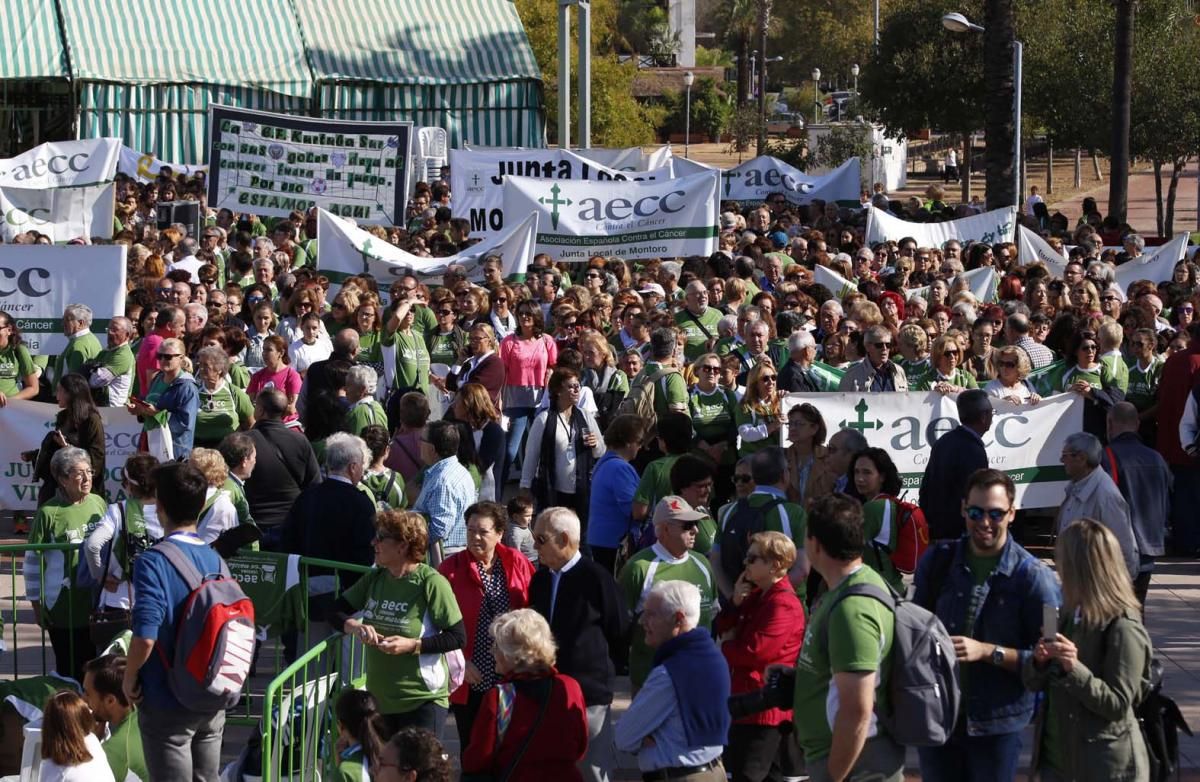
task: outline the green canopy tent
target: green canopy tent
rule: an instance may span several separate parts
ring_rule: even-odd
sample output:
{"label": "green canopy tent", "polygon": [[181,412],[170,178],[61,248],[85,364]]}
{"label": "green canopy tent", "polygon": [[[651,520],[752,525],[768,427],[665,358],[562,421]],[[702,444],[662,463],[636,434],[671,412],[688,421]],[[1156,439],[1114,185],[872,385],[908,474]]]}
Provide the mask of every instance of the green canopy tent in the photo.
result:
{"label": "green canopy tent", "polygon": [[160,159],[188,163],[207,159],[207,113],[210,103],[306,115],[310,109],[311,82],[302,41],[289,0],[57,0],[79,100],[79,138],[117,136],[133,149],[155,153]]}
{"label": "green canopy tent", "polygon": [[74,106],[69,84],[70,72],[58,22],[55,0],[4,0],[0,21],[0,157],[7,157],[48,140],[65,140],[73,137]]}
{"label": "green canopy tent", "polygon": [[294,0],[315,83],[314,98],[319,116],[342,119],[363,120],[404,119],[420,126],[438,126],[446,129],[451,145],[544,146],[544,113],[541,75],[514,4],[508,0],[468,0],[464,2],[429,2],[425,0],[342,0],[333,6],[325,0]]}

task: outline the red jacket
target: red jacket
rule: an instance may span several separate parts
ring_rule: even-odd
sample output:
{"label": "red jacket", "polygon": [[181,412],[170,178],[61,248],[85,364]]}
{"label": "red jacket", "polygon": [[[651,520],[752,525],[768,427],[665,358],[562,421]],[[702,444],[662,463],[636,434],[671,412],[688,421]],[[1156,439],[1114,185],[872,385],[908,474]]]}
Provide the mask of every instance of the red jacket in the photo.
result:
{"label": "red jacket", "polygon": [[[474,647],[482,601],[482,583],[474,557],[468,549],[450,556],[437,569],[450,583],[462,614],[466,636],[466,643],[463,653],[467,661],[471,660]],[[507,580],[509,601],[509,611],[528,607],[529,584],[536,570],[526,557],[517,550],[497,543],[495,554],[502,566]],[[451,703],[464,704],[468,701],[469,686],[463,683],[451,696]]]}
{"label": "red jacket", "polygon": [[462,771],[466,774],[491,773],[495,779],[512,763],[537,719],[542,702],[528,690],[550,678],[551,686],[547,710],[518,764],[505,779],[509,782],[583,782],[576,765],[586,754],[588,742],[587,708],[579,684],[571,677],[552,671],[549,677],[519,676],[509,680],[517,687],[509,725],[501,742],[497,747],[498,723],[497,711],[499,688],[493,688],[485,694],[474,723],[469,743],[462,756]]}
{"label": "red jacket", "polygon": [[[756,590],[747,597],[736,611],[723,612],[717,619],[716,630],[721,634],[735,628],[735,635],[720,646],[731,672],[731,693],[736,695],[759,689],[765,685],[763,673],[768,665],[779,663],[791,666],[795,665],[804,638],[805,620],[803,605],[797,597],[789,580],[785,577],[764,592]],[[775,725],[792,720],[792,710],[772,709],[738,720],[740,724]]]}
{"label": "red jacket", "polygon": [[1188,397],[1200,373],[1200,347],[1192,347],[1169,357],[1164,365],[1158,387],[1158,402],[1157,417],[1158,423],[1157,450],[1170,465],[1188,466],[1194,463],[1183,450],[1180,444],[1178,430]]}

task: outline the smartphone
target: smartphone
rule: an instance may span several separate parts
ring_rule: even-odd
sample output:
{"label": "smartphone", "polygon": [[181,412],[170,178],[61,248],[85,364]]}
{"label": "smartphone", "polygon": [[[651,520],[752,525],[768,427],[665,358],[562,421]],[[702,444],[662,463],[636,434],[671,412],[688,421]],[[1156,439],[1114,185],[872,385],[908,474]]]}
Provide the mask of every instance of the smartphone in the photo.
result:
{"label": "smartphone", "polygon": [[1042,634],[1044,640],[1051,641],[1055,639],[1058,631],[1059,612],[1057,607],[1047,604],[1043,604]]}

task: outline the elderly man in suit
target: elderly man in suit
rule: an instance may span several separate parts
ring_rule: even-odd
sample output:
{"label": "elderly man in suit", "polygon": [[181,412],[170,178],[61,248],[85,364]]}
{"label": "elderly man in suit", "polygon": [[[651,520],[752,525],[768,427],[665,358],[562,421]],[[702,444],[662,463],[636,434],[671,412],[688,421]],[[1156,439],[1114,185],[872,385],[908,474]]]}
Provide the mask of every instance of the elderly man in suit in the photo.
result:
{"label": "elderly man in suit", "polygon": [[580,554],[580,520],[575,512],[566,507],[549,507],[539,515],[534,524],[534,541],[542,566],[530,582],[530,605],[547,619],[558,647],[557,667],[560,672],[576,679],[582,690],[587,707],[589,742],[587,754],[579,767],[587,782],[607,782],[609,769],[614,765],[610,710],[615,682],[615,671],[610,656],[610,648],[623,642],[627,627],[626,610],[619,586],[609,570]]}

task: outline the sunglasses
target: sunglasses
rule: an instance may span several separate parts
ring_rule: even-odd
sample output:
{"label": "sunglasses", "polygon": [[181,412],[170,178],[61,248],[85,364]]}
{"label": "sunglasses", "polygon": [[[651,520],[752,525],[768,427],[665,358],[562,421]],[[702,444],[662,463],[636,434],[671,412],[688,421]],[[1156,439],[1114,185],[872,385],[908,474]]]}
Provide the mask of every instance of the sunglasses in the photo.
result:
{"label": "sunglasses", "polygon": [[889,340],[888,342],[874,342],[868,343],[873,347],[882,349],[883,348],[890,348],[892,344]]}
{"label": "sunglasses", "polygon": [[947,350],[942,352],[942,355],[946,357],[957,357],[961,356],[961,352],[956,350]]}
{"label": "sunglasses", "polygon": [[678,522],[681,529],[686,532],[693,531],[697,530],[699,525],[697,521],[691,520],[693,521],[688,521]]}
{"label": "sunglasses", "polygon": [[765,382],[774,383],[776,382],[776,375],[767,375],[761,377],[760,380],[765,383]]}
{"label": "sunglasses", "polygon": [[1085,350],[1094,351],[1098,349],[1096,343],[1085,343],[1080,346],[1080,350]]}
{"label": "sunglasses", "polygon": [[534,314],[526,312],[524,313],[518,313],[518,317],[522,319],[528,318],[529,319],[534,319]]}
{"label": "sunglasses", "polygon": [[720,366],[705,365],[698,368],[701,372],[720,372]]}
{"label": "sunglasses", "polygon": [[968,519],[976,523],[981,522],[986,517],[993,523],[999,523],[1008,513],[1010,508],[984,508],[977,506],[970,506],[966,508],[965,513]]}
{"label": "sunglasses", "polygon": [[438,310],[437,314],[440,316],[453,315],[455,310],[449,309],[441,309],[443,310]]}
{"label": "sunglasses", "polygon": [[999,361],[999,366],[1003,368],[1018,368],[1018,362],[1014,360]]}
{"label": "sunglasses", "polygon": [[171,360],[176,358],[180,358],[182,354],[176,354],[164,353],[160,352],[156,354],[156,358],[161,361],[164,360]]}

